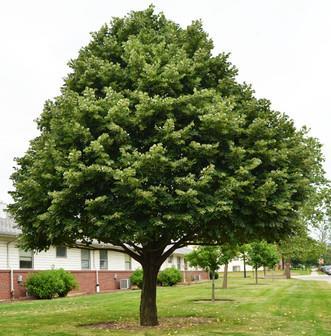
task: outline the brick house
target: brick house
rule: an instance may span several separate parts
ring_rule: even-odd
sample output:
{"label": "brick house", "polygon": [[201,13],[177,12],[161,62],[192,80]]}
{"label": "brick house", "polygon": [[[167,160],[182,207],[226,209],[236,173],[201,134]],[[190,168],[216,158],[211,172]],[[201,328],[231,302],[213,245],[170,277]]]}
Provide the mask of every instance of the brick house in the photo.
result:
{"label": "brick house", "polygon": [[[119,289],[121,285],[125,286],[127,282],[122,280],[128,279],[132,271],[140,267],[138,263],[125,253],[122,248],[110,245],[94,243],[87,248],[86,246],[79,246],[71,248],[64,246],[52,246],[47,252],[34,253],[31,251],[26,252],[17,246],[17,240],[20,230],[15,226],[15,222],[2,211],[0,206],[0,300],[14,298],[21,298],[27,296],[24,284],[26,276],[30,273],[42,270],[62,268],[71,272],[76,278],[79,284],[79,288],[75,292],[86,293],[93,293]],[[174,252],[160,268],[175,267],[182,272],[184,282],[200,279],[208,279],[207,272],[190,268],[184,263],[184,255],[192,250],[188,248],[181,248]]]}

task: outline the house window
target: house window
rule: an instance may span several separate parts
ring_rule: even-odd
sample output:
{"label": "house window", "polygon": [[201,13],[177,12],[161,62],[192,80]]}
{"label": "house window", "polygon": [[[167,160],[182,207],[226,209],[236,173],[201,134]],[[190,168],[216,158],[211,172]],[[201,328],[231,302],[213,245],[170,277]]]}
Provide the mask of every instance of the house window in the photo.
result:
{"label": "house window", "polygon": [[172,255],[168,257],[168,263],[172,264],[173,262],[173,256]]}
{"label": "house window", "polygon": [[180,270],[181,268],[181,257],[177,257],[177,269]]}
{"label": "house window", "polygon": [[82,249],[81,252],[81,268],[84,269],[90,269],[90,250],[86,249]]}
{"label": "house window", "polygon": [[64,246],[57,246],[56,249],[56,257],[59,258],[66,258],[67,256],[67,248]]}
{"label": "house window", "polygon": [[106,250],[101,250],[99,251],[100,259],[100,269],[108,269],[108,251]]}
{"label": "house window", "polygon": [[19,265],[21,269],[28,268],[33,268],[33,253],[31,250],[25,251],[20,249],[19,252]]}
{"label": "house window", "polygon": [[234,273],[235,272],[239,272],[240,270],[240,265],[237,265],[232,267]]}
{"label": "house window", "polygon": [[132,270],[132,260],[130,256],[129,255],[125,255],[125,270]]}

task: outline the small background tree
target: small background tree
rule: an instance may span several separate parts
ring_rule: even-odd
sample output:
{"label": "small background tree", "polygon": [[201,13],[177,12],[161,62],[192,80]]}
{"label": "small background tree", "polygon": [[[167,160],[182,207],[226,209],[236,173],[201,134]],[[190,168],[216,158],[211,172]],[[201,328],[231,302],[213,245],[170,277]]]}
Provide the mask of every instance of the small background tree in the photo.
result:
{"label": "small background tree", "polygon": [[220,254],[221,252],[220,261],[221,265],[224,265],[223,280],[222,288],[226,289],[228,286],[228,265],[230,261],[238,255],[238,247],[234,245],[227,244],[223,244],[225,245],[220,246]]}
{"label": "small background tree", "polygon": [[212,302],[215,302],[215,274],[219,268],[222,264],[221,255],[219,247],[213,246],[202,246],[197,248],[190,253],[185,256],[185,260],[188,262],[190,266],[203,268],[211,274],[212,286],[211,298]]}
{"label": "small background tree", "polygon": [[[237,250],[229,245],[222,246],[202,246],[197,248],[189,254],[185,256],[186,261],[192,266],[195,266],[203,268],[211,274],[212,286],[212,293],[211,298],[212,302],[215,302],[215,275],[218,270],[222,265],[226,265],[232,259],[233,259],[237,252]],[[223,280],[223,288],[227,288],[227,270],[225,270]]]}
{"label": "small background tree", "polygon": [[247,276],[246,266],[247,262],[247,254],[249,246],[249,245],[246,244],[239,246],[238,250],[240,254],[240,256],[243,261],[243,265],[244,269],[243,274],[245,279]]}
{"label": "small background tree", "polygon": [[291,278],[291,265],[293,260],[305,264],[314,260],[317,265],[318,259],[322,256],[326,249],[325,244],[318,241],[308,236],[307,232],[302,232],[301,234],[290,238],[279,243],[279,250],[282,257],[284,261],[285,270],[284,270],[286,278],[289,279]]}
{"label": "small background tree", "polygon": [[255,279],[257,285],[258,283],[258,268],[263,266],[264,267],[272,267],[277,264],[280,260],[280,256],[275,245],[266,243],[264,240],[259,242],[254,242],[249,245],[247,254],[248,256],[248,263],[254,267],[255,271]]}

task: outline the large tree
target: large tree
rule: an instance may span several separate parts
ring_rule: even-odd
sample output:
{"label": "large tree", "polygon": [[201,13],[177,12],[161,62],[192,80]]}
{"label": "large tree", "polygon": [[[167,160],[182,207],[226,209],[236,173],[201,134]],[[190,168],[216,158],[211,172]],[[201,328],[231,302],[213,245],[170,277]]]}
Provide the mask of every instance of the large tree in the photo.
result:
{"label": "large tree", "polygon": [[142,265],[144,276],[141,298],[140,315],[142,325],[158,325],[156,303],[156,278],[160,266],[175,249],[193,243],[219,243],[264,238],[275,241],[296,231],[296,218],[298,210],[309,196],[322,174],[320,144],[303,130],[298,130],[286,115],[272,110],[269,101],[256,99],[250,86],[236,82],[237,71],[225,54],[214,55],[212,42],[198,20],[185,29],[170,21],[151,7],[144,11],[134,12],[123,18],[116,18],[92,35],[92,41],[80,51],[78,57],[69,63],[72,70],[66,78],[59,96],[46,102],[43,112],[37,123],[41,134],[32,141],[26,154],[17,160],[17,168],[12,177],[15,189],[12,193],[14,201],[9,209],[22,230],[25,247],[41,250],[57,244],[73,244],[78,240],[89,243],[92,239],[121,246],[128,254]]}

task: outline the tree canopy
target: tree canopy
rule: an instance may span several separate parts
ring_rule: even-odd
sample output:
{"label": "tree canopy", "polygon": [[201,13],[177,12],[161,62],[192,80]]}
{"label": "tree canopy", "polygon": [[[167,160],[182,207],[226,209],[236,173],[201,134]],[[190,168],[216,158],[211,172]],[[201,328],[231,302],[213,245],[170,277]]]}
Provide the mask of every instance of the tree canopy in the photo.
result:
{"label": "tree canopy", "polygon": [[[176,248],[192,243],[228,242],[234,240],[243,242],[253,239],[277,240],[295,232],[298,211],[322,178],[320,143],[315,139],[310,137],[306,129],[297,130],[289,117],[272,109],[268,100],[255,98],[250,86],[236,82],[237,69],[230,63],[228,54],[213,55],[213,43],[198,20],[184,28],[166,19],[164,15],[155,13],[152,6],[143,11],[133,12],[123,18],[116,18],[92,35],[91,42],[80,50],[78,58],[70,61],[71,71],[65,79],[60,96],[46,102],[42,113],[37,123],[40,135],[32,141],[26,154],[17,160],[17,167],[12,177],[15,190],[11,193],[14,200],[9,209],[22,230],[24,246],[40,251],[59,244],[74,244],[78,239],[89,243],[92,239],[121,246],[143,266],[145,276],[154,285],[157,271],[162,263]],[[152,317],[143,319],[146,324],[157,324],[156,313]]]}

